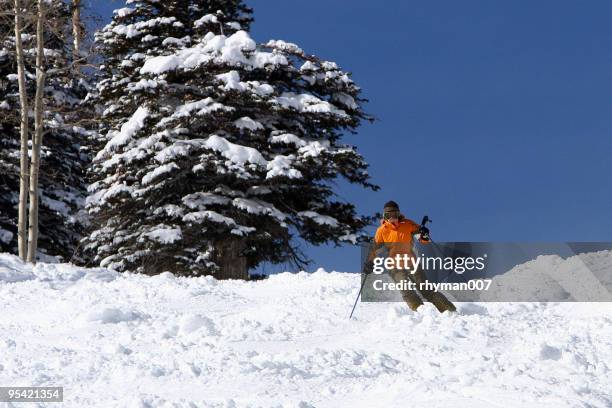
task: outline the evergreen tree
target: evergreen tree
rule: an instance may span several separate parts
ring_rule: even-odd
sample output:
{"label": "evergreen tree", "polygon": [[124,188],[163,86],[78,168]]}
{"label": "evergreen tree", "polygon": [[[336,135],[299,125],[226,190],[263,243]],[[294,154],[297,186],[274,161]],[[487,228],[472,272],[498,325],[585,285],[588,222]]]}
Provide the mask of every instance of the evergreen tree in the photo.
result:
{"label": "evergreen tree", "polygon": [[[94,159],[93,172],[97,179],[91,186],[87,205],[95,227],[84,243],[96,263],[113,268],[155,274],[164,271],[193,275],[212,274],[221,278],[247,278],[247,269],[266,261],[276,263],[292,261],[302,266],[304,260],[295,243],[296,236],[314,244],[356,242],[362,237],[361,230],[373,220],[356,214],[354,205],[335,198],[332,182],[339,177],[368,188],[377,189],[369,181],[366,163],[354,147],[341,142],[344,133],[354,133],[363,120],[371,119],[363,110],[359,87],[336,64],[304,53],[297,45],[276,40],[258,46],[249,36],[250,10],[239,2],[192,1],[168,1],[162,6],[156,2],[134,1],[131,8],[116,11],[113,20],[97,37],[106,59],[104,66],[105,77],[99,88],[99,97],[111,125],[105,146]],[[188,17],[180,14],[182,10],[193,12]]]}
{"label": "evergreen tree", "polygon": [[[10,249],[16,253],[17,241],[16,236],[17,212],[16,208],[19,194],[19,152],[20,146],[18,117],[16,118],[12,113],[11,96],[18,102],[18,98],[15,94],[15,88],[12,83],[17,73],[11,58],[14,54],[14,46],[12,49],[10,40],[13,27],[12,22],[9,18],[0,19],[0,251],[4,252]],[[0,13],[9,13],[8,4],[0,9]]]}
{"label": "evergreen tree", "polygon": [[[48,5],[48,24],[45,41],[45,55],[47,78],[44,95],[47,108],[44,115],[45,126],[40,174],[39,253],[67,260],[71,258],[82,235],[81,211],[84,205],[86,188],[83,177],[89,159],[80,146],[89,133],[80,125],[82,112],[80,105],[86,93],[86,83],[80,79],[76,79],[70,69],[73,58],[69,44],[70,22],[70,12],[67,4],[60,0],[53,0]],[[19,186],[19,113],[20,109],[15,58],[15,40],[13,28],[9,19],[0,23],[0,178],[0,250],[16,253],[17,241],[16,233],[17,209]],[[23,36],[29,96],[33,97],[35,90],[34,74],[35,68],[35,41],[32,24],[28,24]],[[24,2],[28,11],[37,9],[33,2]],[[9,1],[2,5],[4,13],[11,13]]]}
{"label": "evergreen tree", "polygon": [[[176,0],[161,2],[154,0],[134,0],[126,2],[129,6],[114,11],[112,21],[95,35],[99,53],[104,57],[104,62],[100,67],[97,90],[93,98],[103,106],[101,130],[101,134],[106,134],[110,130],[118,130],[142,103],[149,101],[154,102],[158,95],[156,88],[142,79],[139,70],[146,58],[170,54],[175,51],[189,46],[200,37],[207,32],[208,24],[193,24],[203,14],[202,10],[223,10],[243,27],[248,28],[251,21],[250,10],[237,0]],[[230,25],[224,28],[229,32],[236,31]],[[214,28],[221,31],[221,25]]]}

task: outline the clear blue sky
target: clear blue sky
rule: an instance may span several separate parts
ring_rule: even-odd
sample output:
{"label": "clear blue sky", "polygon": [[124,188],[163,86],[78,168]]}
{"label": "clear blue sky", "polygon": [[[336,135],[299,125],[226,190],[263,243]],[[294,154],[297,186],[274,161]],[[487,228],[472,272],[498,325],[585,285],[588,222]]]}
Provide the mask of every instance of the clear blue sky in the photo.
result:
{"label": "clear blue sky", "polygon": [[[439,241],[612,241],[612,23],[612,1],[433,1],[307,1],[255,0],[246,2],[256,11],[252,35],[256,40],[281,39],[297,43],[306,51],[337,62],[350,72],[370,102],[366,107],[379,121],[363,126],[359,134],[345,139],[358,147],[370,164],[374,182],[382,187],[378,193],[339,184],[342,197],[356,203],[362,213],[374,213],[389,199],[397,200],[407,217],[419,220],[426,213],[433,219],[432,236]],[[345,271],[358,269],[359,251],[354,248],[307,248],[307,254],[314,260],[313,267]],[[101,16],[110,19],[110,10],[123,2],[92,1]],[[279,270],[269,266],[266,271]]]}

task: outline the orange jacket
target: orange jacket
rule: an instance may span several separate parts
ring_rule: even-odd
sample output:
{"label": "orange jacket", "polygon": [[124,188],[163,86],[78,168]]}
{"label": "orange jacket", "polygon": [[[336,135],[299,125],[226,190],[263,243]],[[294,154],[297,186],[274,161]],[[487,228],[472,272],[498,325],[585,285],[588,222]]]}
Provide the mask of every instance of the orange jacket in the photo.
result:
{"label": "orange jacket", "polygon": [[413,255],[413,235],[419,232],[420,226],[413,221],[406,218],[401,218],[397,226],[385,220],[384,219],[381,225],[377,230],[375,236],[375,242],[378,244],[385,244],[389,249],[389,256],[392,257],[398,254],[407,254],[411,256]]}

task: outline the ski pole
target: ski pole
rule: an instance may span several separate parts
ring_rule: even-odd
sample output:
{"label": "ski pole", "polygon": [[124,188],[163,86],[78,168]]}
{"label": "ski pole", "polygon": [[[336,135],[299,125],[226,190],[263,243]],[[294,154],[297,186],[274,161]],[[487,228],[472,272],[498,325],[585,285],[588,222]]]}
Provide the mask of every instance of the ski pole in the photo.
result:
{"label": "ski pole", "polygon": [[[434,248],[441,257],[444,257],[444,254],[436,242],[432,240],[430,236],[429,238],[429,242],[434,246]],[[444,281],[445,282],[447,282],[451,275],[451,271],[447,271],[447,275]]]}
{"label": "ski pole", "polygon": [[421,239],[423,239],[433,244],[435,249],[437,250],[440,255],[443,255],[443,253],[439,247],[433,240],[430,235],[430,231],[429,230],[426,226],[428,222],[432,222],[432,220],[426,215],[425,215],[422,220],[419,232],[421,233]]}
{"label": "ski pole", "polygon": [[436,242],[430,237],[429,240],[433,245],[437,252],[442,256],[444,255],[444,254]]}
{"label": "ski pole", "polygon": [[351,319],[354,311],[356,307],[357,303],[362,291],[364,286],[367,279],[367,273],[364,278],[359,291],[356,299],[349,317],[349,321]]}
{"label": "ski pole", "polygon": [[[426,227],[427,223],[432,221],[426,214],[422,220],[420,228],[421,238],[430,243],[433,244],[434,248],[440,256],[444,257],[444,254],[436,242],[431,238],[429,229]],[[447,273],[446,282],[450,276],[450,272]]]}

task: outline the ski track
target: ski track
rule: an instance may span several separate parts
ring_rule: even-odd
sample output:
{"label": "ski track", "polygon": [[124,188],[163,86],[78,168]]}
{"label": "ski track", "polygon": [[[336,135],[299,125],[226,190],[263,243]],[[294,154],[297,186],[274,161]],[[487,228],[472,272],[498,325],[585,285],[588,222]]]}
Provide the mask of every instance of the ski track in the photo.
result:
{"label": "ski track", "polygon": [[[263,282],[219,281],[209,277],[183,278],[166,273],[155,277],[117,273],[104,269],[85,269],[63,264],[23,265],[16,257],[0,253],[0,385],[64,386],[64,407],[285,407],[432,407],[447,408],[565,407],[606,408],[612,406],[610,365],[612,361],[612,303],[461,303],[459,315],[439,314],[429,303],[413,313],[400,303],[359,303],[352,321],[347,319],[359,287],[359,274],[324,272],[273,275]],[[0,408],[24,405],[0,403]],[[32,403],[27,406],[59,406]]]}

